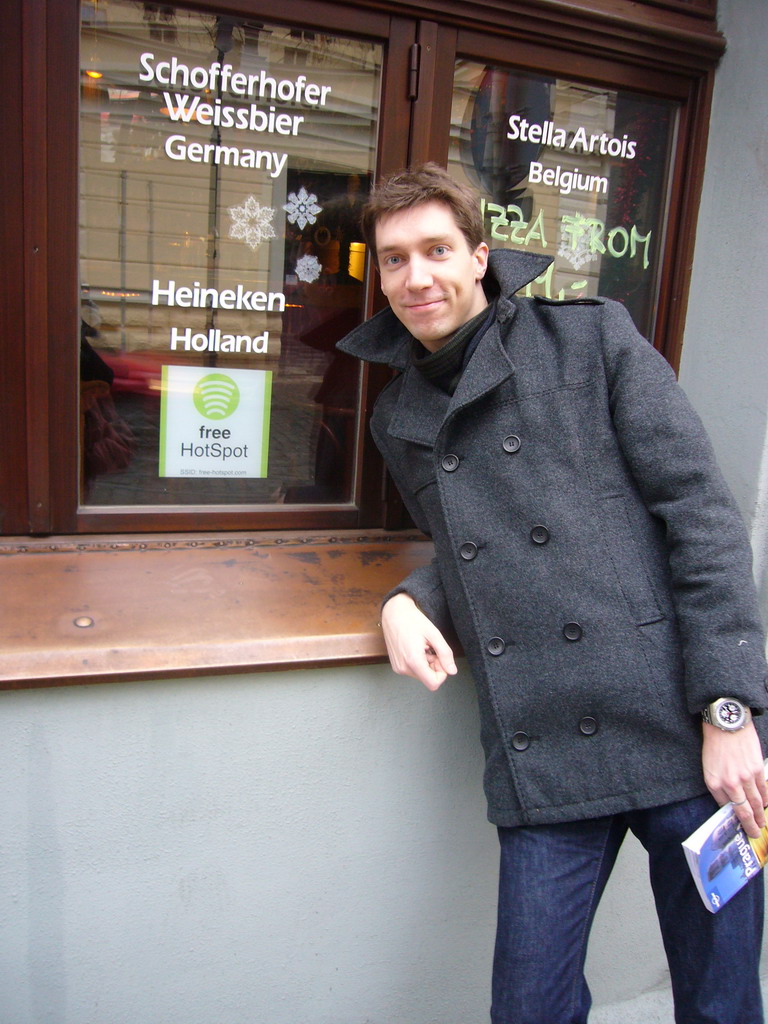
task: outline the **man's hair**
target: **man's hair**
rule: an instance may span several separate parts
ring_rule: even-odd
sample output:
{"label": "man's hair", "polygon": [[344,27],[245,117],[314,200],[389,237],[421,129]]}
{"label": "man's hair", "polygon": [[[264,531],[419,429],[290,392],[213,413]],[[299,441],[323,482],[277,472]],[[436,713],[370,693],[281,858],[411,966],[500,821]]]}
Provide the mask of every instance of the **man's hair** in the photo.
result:
{"label": "man's hair", "polygon": [[389,215],[433,201],[442,203],[449,208],[471,251],[475,250],[484,240],[483,223],[477,198],[469,188],[457,182],[438,164],[427,162],[392,174],[375,185],[363,210],[361,222],[364,238],[372,253],[376,256],[376,224]]}

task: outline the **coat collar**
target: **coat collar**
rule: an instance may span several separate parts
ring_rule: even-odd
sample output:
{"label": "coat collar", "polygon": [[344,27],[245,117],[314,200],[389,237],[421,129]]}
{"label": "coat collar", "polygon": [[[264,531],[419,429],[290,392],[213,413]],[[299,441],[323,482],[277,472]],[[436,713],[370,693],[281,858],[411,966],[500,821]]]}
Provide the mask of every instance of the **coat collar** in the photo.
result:
{"label": "coat collar", "polygon": [[498,294],[496,319],[486,332],[468,364],[452,398],[429,381],[410,363],[412,337],[388,307],[354,330],[337,344],[340,350],[368,361],[385,363],[403,372],[399,394],[387,428],[390,435],[426,446],[434,446],[440,431],[456,412],[506,381],[514,372],[514,367],[503,343],[500,328],[511,320],[515,313],[514,293],[544,272],[552,261],[550,257],[514,250],[493,250],[490,255],[487,275],[490,291]]}
{"label": "coat collar", "polygon": [[[390,309],[386,308],[352,331],[337,343],[337,349],[367,361],[387,364],[397,369],[403,370],[410,365],[411,336]],[[494,250],[490,253],[488,271],[486,276],[492,292],[497,291],[500,296],[499,305],[499,316],[504,320],[513,314],[512,295],[545,271],[552,261],[552,257],[516,250]]]}

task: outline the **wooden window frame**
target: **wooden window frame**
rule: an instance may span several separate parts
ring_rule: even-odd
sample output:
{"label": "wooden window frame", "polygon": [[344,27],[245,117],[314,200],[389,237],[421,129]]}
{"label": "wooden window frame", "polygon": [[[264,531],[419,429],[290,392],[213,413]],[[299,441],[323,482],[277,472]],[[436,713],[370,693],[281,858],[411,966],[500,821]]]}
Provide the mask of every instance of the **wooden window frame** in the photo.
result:
{"label": "wooden window frame", "polygon": [[[390,375],[383,368],[365,368],[361,416],[364,436],[359,447],[359,491],[355,507],[298,506],[161,509],[135,507],[95,511],[77,508],[77,350],[73,342],[78,317],[77,246],[78,85],[79,5],[76,0],[12,0],[3,12],[8,58],[0,68],[4,99],[17,116],[7,119],[2,165],[6,186],[0,199],[4,272],[0,290],[4,330],[0,345],[0,367],[5,388],[0,414],[4,453],[0,470],[2,533],[13,535],[187,531],[356,529],[403,526],[401,506],[365,428],[374,398]],[[419,159],[446,159],[453,64],[457,53],[675,99],[681,107],[654,343],[677,368],[681,349],[714,72],[725,43],[717,30],[714,0],[552,0],[484,0],[470,6],[459,0],[328,2],[324,0],[287,0],[279,20],[319,29],[341,24],[345,32],[389,41],[380,119],[379,173]],[[273,17],[264,0],[217,3],[188,0],[180,5],[195,10],[219,10],[251,17]],[[414,44],[420,57],[417,96],[410,98],[406,85]],[[369,289],[369,313],[383,303],[375,286]]]}

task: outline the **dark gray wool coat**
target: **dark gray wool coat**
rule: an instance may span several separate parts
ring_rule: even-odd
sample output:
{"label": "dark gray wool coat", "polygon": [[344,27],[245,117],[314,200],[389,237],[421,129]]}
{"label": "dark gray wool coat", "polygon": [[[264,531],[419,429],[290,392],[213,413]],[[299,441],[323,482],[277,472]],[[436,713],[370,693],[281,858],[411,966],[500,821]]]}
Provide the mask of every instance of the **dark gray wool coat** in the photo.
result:
{"label": "dark gray wool coat", "polygon": [[751,554],[741,516],[714,462],[709,441],[667,363],[637,332],[621,304],[599,299],[558,303],[512,295],[544,270],[550,260],[527,252],[493,251],[487,281],[500,290],[495,323],[484,334],[451,398],[410,366],[411,338],[390,310],[384,310],[339,342],[341,350],[403,371],[381,392],[371,421],[374,437],[417,526],[434,539],[436,559],[400,585],[442,630],[452,622],[472,670],[479,697],[489,819],[499,825],[569,821],[673,802],[703,792],[700,708],[719,696],[735,696],[759,711],[768,705],[764,643],[751,574]]}

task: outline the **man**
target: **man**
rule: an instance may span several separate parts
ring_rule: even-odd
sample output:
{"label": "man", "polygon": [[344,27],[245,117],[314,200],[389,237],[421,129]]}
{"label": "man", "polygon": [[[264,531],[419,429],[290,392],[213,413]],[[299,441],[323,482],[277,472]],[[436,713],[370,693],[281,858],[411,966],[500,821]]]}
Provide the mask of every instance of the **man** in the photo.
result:
{"label": "man", "polygon": [[768,800],[755,717],[768,705],[763,640],[751,577],[750,553],[741,518],[714,463],[711,447],[666,362],[635,330],[622,305],[598,298],[559,303],[514,296],[551,262],[533,253],[487,250],[475,197],[433,164],[390,177],[373,191],[362,221],[390,305],[339,343],[343,350],[401,371],[379,397],[372,419],[373,434],[416,524],[435,540],[435,561],[404,580],[384,601],[382,625],[393,669],[436,689],[457,670],[445,632],[455,629],[471,668],[479,699],[489,817],[501,836],[501,870],[491,1018],[494,1024],[576,1024],[586,1021],[591,999],[583,972],[589,926],[626,830],[630,827],[648,850],[652,884],[671,972],[678,1024],[762,1024],[757,968],[762,926],[762,881],[753,881],[716,915],[707,913],[693,885],[679,843],[721,804],[731,799],[747,832],[758,835]]}

